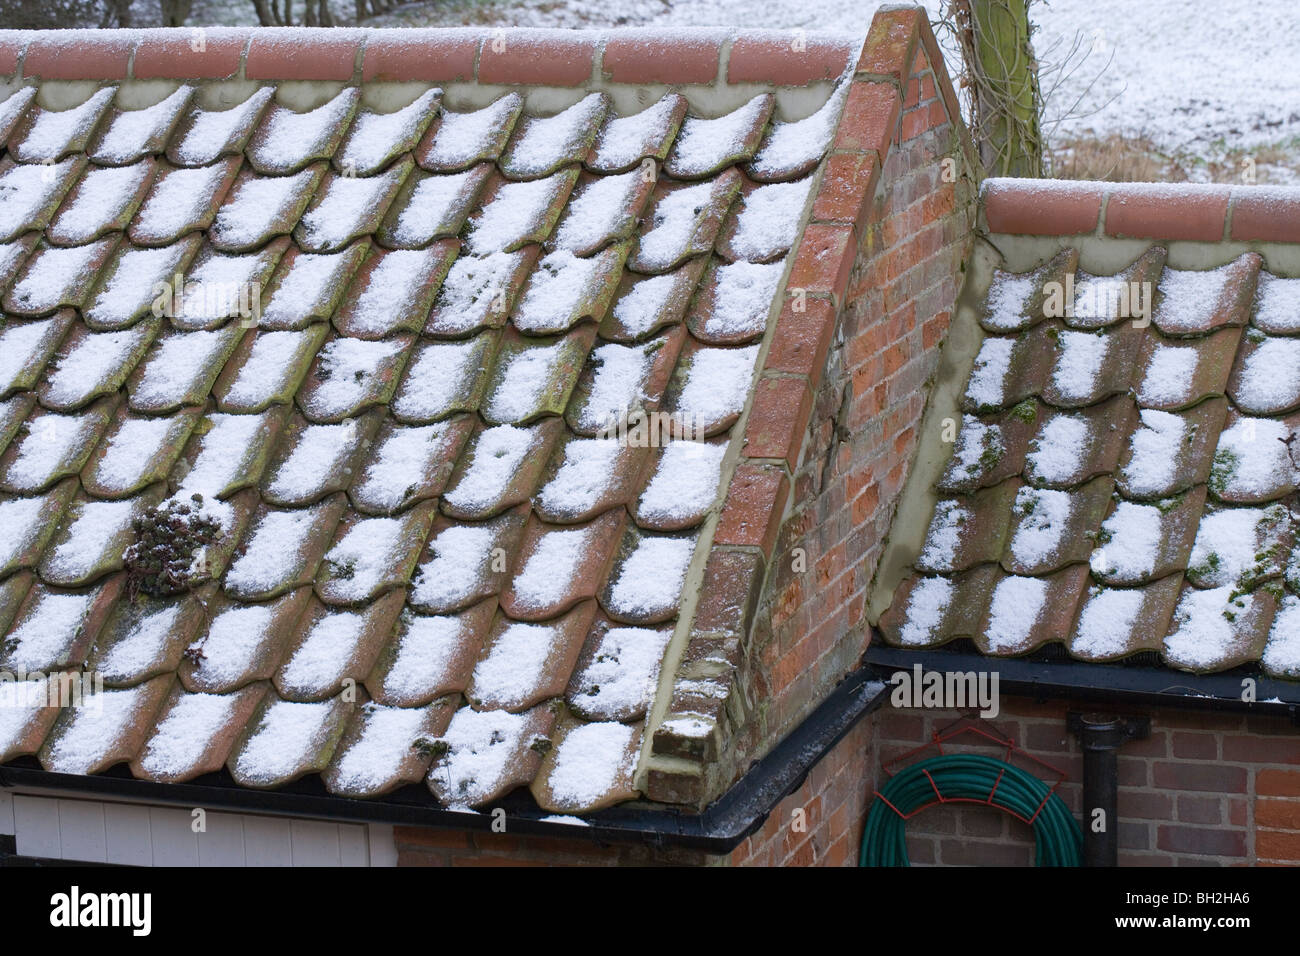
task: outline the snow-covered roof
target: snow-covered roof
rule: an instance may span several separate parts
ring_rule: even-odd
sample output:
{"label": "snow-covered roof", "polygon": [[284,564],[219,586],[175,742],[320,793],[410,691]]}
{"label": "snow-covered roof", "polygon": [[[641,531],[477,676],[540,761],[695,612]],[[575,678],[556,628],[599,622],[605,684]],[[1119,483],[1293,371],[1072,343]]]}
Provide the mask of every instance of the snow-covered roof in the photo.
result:
{"label": "snow-covered roof", "polygon": [[964,317],[978,346],[954,366],[965,381],[955,408],[933,412],[954,424],[934,475],[917,475],[908,493],[932,498],[923,538],[895,524],[892,546],[908,551],[911,570],[877,610],[886,640],[903,647],[932,647],[965,638],[990,655],[1022,655],[1055,643],[1085,661],[1112,661],[1153,654],[1169,667],[1201,673],[1256,666],[1272,677],[1300,680],[1300,516],[1294,495],[1300,484],[1300,284],[1294,242],[1300,242],[1300,190],[990,180],[984,188],[984,215],[992,233],[987,265],[974,281],[979,304]]}
{"label": "snow-covered roof", "polygon": [[[34,757],[49,771],[93,774],[125,761],[138,778],[175,783],[223,769],[245,787],[272,788],[318,772],[331,793],[366,798],[424,782],[444,805],[480,805],[526,785],[546,810],[574,814],[630,798],[661,668],[711,549],[710,515],[721,509],[738,454],[739,428],[837,125],[860,42],[762,34],[729,48],[745,85],[730,93],[719,38],[711,71],[701,68],[701,43],[671,34],[504,34],[504,39],[465,31],[212,31],[198,51],[188,31],[0,37],[0,180],[0,671],[94,671],[107,682],[97,706],[61,710],[32,702],[0,712],[0,761]],[[653,448],[607,426],[645,413],[664,413],[666,445]],[[98,79],[83,95],[40,79]]]}

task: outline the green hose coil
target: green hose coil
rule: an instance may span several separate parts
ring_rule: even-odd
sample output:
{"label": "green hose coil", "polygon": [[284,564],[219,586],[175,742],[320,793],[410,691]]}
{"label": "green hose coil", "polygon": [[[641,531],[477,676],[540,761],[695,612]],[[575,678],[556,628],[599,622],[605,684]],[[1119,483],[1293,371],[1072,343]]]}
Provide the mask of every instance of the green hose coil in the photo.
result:
{"label": "green hose coil", "polygon": [[1038,778],[1002,760],[975,754],[954,754],[934,757],[910,766],[888,780],[869,811],[861,845],[859,866],[908,866],[904,817],[936,800],[936,787],[945,799],[965,798],[982,802],[1014,813],[1026,820],[1033,818],[1037,866],[1081,866],[1082,836],[1079,825],[1060,796]]}

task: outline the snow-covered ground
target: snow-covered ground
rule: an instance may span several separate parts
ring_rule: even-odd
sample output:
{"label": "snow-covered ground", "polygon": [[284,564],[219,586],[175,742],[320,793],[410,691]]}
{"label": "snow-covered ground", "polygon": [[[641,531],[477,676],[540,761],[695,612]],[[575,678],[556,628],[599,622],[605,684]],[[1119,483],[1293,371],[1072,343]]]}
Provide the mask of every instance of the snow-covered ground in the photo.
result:
{"label": "snow-covered ground", "polygon": [[[1216,159],[1230,153],[1275,146],[1295,157],[1300,145],[1300,0],[1040,0],[1033,8],[1036,51],[1044,65],[1049,131],[1055,141],[1080,135],[1144,137],[1162,152],[1198,159]],[[432,0],[402,5],[392,13],[365,21],[366,26],[505,25],[550,27],[675,26],[801,27],[809,30],[863,33],[878,3],[874,0],[617,0]],[[254,23],[252,0],[196,0],[191,23]],[[351,14],[352,0],[331,0],[337,16]],[[934,19],[942,0],[923,0]],[[154,0],[137,0],[136,8],[146,16]]]}

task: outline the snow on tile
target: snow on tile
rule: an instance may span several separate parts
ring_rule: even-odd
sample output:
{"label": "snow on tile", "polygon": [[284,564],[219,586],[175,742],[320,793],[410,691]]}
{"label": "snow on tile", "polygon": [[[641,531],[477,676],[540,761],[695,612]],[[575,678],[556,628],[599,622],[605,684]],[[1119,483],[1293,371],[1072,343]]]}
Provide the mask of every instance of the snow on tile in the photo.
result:
{"label": "snow on tile", "polygon": [[1040,481],[1048,483],[1061,483],[1071,480],[1079,468],[1079,463],[1089,446],[1089,429],[1087,421],[1082,417],[1058,413],[1048,420],[1031,444],[1031,449],[1026,456],[1027,473]]}
{"label": "snow on tile", "polygon": [[316,496],[326,485],[334,480],[355,448],[360,437],[356,420],[349,420],[339,424],[306,426],[299,434],[288,456],[283,460],[267,485],[267,490],[277,498],[302,500]]}
{"label": "snow on tile", "polygon": [[595,650],[592,661],[577,676],[572,697],[587,714],[606,715],[615,719],[620,715],[635,716],[645,712],[654,697],[662,658],[672,633],[671,629],[655,629],[631,627],[611,627],[604,634]]}
{"label": "snow on tile", "polygon": [[164,718],[156,725],[139,758],[140,768],[147,773],[159,777],[171,777],[189,772],[202,757],[215,736],[223,730],[232,718],[238,694],[225,694],[186,693],[179,696]]}
{"label": "snow on tile", "polygon": [[175,332],[161,339],[145,362],[139,378],[132,391],[133,401],[146,406],[170,405],[181,402],[186,394],[197,389],[203,377],[214,375],[219,369],[216,364],[222,353],[230,343],[230,334],[227,330],[207,331]]}
{"label": "snow on tile", "polygon": [[651,521],[681,520],[703,513],[717,497],[726,445],[689,441],[672,441],[664,449],[656,469],[640,498],[638,512],[642,520]]}
{"label": "snow on tile", "polygon": [[1259,327],[1275,333],[1288,334],[1300,332],[1300,278],[1281,278],[1265,274],[1260,275],[1259,290],[1254,323]]}
{"label": "snow on tile", "polygon": [[354,602],[364,600],[377,591],[394,572],[394,566],[406,544],[406,523],[400,518],[377,517],[358,520],[326,554],[324,560],[332,575],[330,582],[330,595],[344,601]]}
{"label": "snow on tile", "polygon": [[181,613],[182,605],[178,602],[160,606],[140,616],[131,626],[130,630],[118,637],[99,661],[98,668],[106,677],[113,676],[128,679],[138,677],[158,662],[163,652],[164,647]]}
{"label": "snow on tile", "polygon": [[0,569],[11,570],[10,565],[17,560],[19,555],[29,544],[36,533],[41,529],[43,512],[47,499],[34,497],[30,498],[15,498],[0,502]]}
{"label": "snow on tile", "polygon": [[0,129],[11,128],[11,124],[15,123],[36,97],[38,89],[33,85],[21,86],[6,94],[4,99],[0,101]]}
{"label": "snow on tile", "polygon": [[1023,485],[1018,491],[1014,507],[1019,522],[1010,546],[1012,555],[1021,564],[1028,567],[1038,567],[1049,564],[1065,543],[1064,537],[1072,511],[1072,496],[1069,492],[1037,489]]}
{"label": "snow on tile", "polygon": [[25,264],[21,276],[9,291],[9,298],[24,311],[36,313],[48,312],[65,303],[80,298],[80,292],[93,275],[106,245],[111,238],[87,245],[69,248],[45,247]]}
{"label": "snow on tile", "polygon": [[965,397],[978,408],[996,408],[1004,403],[1006,377],[1010,369],[1010,362],[1015,342],[1015,338],[991,336],[984,339],[971,373]]}
{"label": "snow on tile", "polygon": [[393,510],[402,505],[413,491],[425,486],[431,466],[445,453],[451,430],[446,422],[431,425],[393,428],[378,446],[370,463],[363,473],[356,489],[366,500],[382,508]]}
{"label": "snow on tile", "polygon": [[346,676],[346,670],[365,631],[366,617],[363,613],[345,612],[325,613],[313,623],[302,642],[282,666],[279,675],[281,685],[299,694],[313,695],[327,691]]}
{"label": "snow on tile", "polygon": [[166,172],[156,180],[148,196],[133,218],[132,234],[153,237],[172,237],[178,235],[192,224],[205,218],[212,202],[229,170],[227,163],[218,163],[211,166],[195,168],[177,168]]}
{"label": "snow on tile", "polygon": [[963,529],[973,516],[972,512],[957,500],[948,499],[937,502],[922,550],[918,558],[918,564],[930,569],[952,570],[957,550],[961,543]]}
{"label": "snow on tile", "polygon": [[662,271],[671,267],[691,251],[692,243],[704,217],[711,208],[719,184],[713,180],[676,189],[660,196],[647,220],[645,229],[640,236],[636,256],[638,266],[648,271]]}
{"label": "snow on tile", "polygon": [[47,483],[60,466],[83,451],[86,444],[94,438],[99,426],[98,418],[94,411],[72,416],[46,414],[32,421],[29,433],[21,439],[17,454],[11,463],[5,477],[9,483],[26,488],[38,488]]}
{"label": "snow on tile", "polygon": [[692,357],[686,381],[679,396],[676,409],[679,414],[693,417],[697,424],[721,421],[742,411],[751,387],[758,345],[741,348],[724,349],[701,348]]}
{"label": "snow on tile", "polygon": [[[85,314],[97,327],[113,328],[126,326],[145,312],[163,313],[162,304],[169,300],[175,274],[179,271],[187,246],[184,242],[156,248],[127,247],[116,258],[116,264],[96,293],[95,299]],[[166,289],[161,291],[159,283],[167,283]]]}
{"label": "snow on tile", "polygon": [[71,158],[59,163],[49,164],[15,164],[0,174],[0,236],[15,236],[27,230],[76,169],[76,160]]}
{"label": "snow on tile", "polygon": [[305,550],[321,506],[309,509],[290,511],[268,511],[242,545],[245,552],[234,560],[226,575],[226,587],[248,592],[261,592],[273,589],[283,580],[288,566]]}
{"label": "snow on tile", "polygon": [[152,144],[161,144],[182,110],[188,103],[194,88],[182,84],[178,89],[159,102],[146,108],[121,111],[114,117],[95,147],[94,156],[96,160],[119,164],[130,162],[147,152]]}
{"label": "snow on tile", "polygon": [[151,170],[149,163],[142,162],[120,167],[90,167],[69,201],[63,204],[52,226],[63,238],[76,242],[88,242],[109,224],[119,221]]}
{"label": "snow on tile", "polygon": [[426,695],[446,680],[448,668],[463,639],[464,626],[456,616],[417,615],[407,609],[402,615],[395,658],[384,676],[383,685],[387,694],[397,698],[408,699]]}
{"label": "snow on tile", "polygon": [[760,95],[753,98],[744,106],[716,119],[685,118],[668,160],[676,175],[690,177],[704,175],[743,151],[746,140],[769,107],[768,97]]}
{"label": "snow on tile", "polygon": [[1300,340],[1281,337],[1267,337],[1245,356],[1235,397],[1238,402],[1252,410],[1264,412],[1277,412],[1289,406],[1300,389]]}
{"label": "snow on tile", "polygon": [[319,416],[333,416],[347,413],[368,397],[374,388],[376,378],[385,364],[393,360],[404,348],[403,341],[366,341],[349,338],[335,338],[324,345],[318,354],[318,382],[308,401],[308,410]]}
{"label": "snow on tile", "polygon": [[248,129],[275,93],[274,86],[265,86],[258,89],[243,102],[224,110],[196,110],[183,137],[171,146],[171,155],[185,165],[197,166],[211,164],[233,146],[244,131]]}
{"label": "snow on tile", "polygon": [[525,706],[535,697],[547,675],[545,671],[546,664],[561,636],[556,626],[511,622],[496,638],[486,656],[481,659],[474,669],[469,692],[478,709],[515,709]]}
{"label": "snow on tile", "polygon": [[464,113],[442,110],[434,141],[425,161],[428,165],[446,169],[463,167],[475,161],[487,149],[489,142],[501,132],[520,108],[522,100],[517,93],[509,93],[482,109]]}
{"label": "snow on tile", "polygon": [[502,184],[491,200],[472,221],[465,245],[471,254],[478,255],[511,250],[520,244],[537,227],[548,210],[566,188],[570,179],[562,172],[543,179]]}
{"label": "snow on tile", "polygon": [[1097,378],[1101,372],[1111,341],[1105,334],[1064,330],[1058,336],[1059,353],[1053,370],[1052,385],[1064,400],[1078,402],[1088,400],[1095,390]]}
{"label": "snow on tile", "polygon": [[291,230],[296,223],[290,219],[292,211],[310,187],[316,175],[313,169],[307,168],[294,175],[284,176],[252,176],[238,181],[217,212],[212,229],[223,247],[236,247],[245,248],[257,244],[277,225],[283,225],[282,233]]}
{"label": "snow on tile", "polygon": [[479,711],[463,706],[454,714],[446,731],[440,739],[448,745],[447,754],[430,769],[429,778],[435,792],[444,803],[460,806],[472,806],[483,802],[493,796],[510,770],[513,758],[526,745],[523,740],[531,725],[528,715],[510,713],[499,709]]}
{"label": "snow on tile", "polygon": [[1145,497],[1167,491],[1174,478],[1179,456],[1185,447],[1187,423],[1178,415],[1157,410],[1145,409],[1139,411],[1140,423],[1131,436],[1130,457],[1124,473],[1131,494]]}
{"label": "snow on tile", "polygon": [[553,116],[544,118],[525,118],[508,149],[508,165],[510,174],[517,176],[534,176],[543,174],[570,157],[588,141],[606,111],[605,97],[598,93],[591,93],[572,106]]}
{"label": "snow on tile", "polygon": [[451,219],[456,209],[467,201],[468,196],[480,179],[478,171],[472,168],[460,173],[428,176],[418,181],[405,204],[398,213],[392,229],[393,239],[401,245],[423,245],[433,240]]}
{"label": "snow on tile", "polygon": [[69,583],[86,579],[99,563],[109,557],[114,541],[129,532],[136,507],[135,500],[105,502],[88,501],[73,507],[70,513],[72,519],[60,537],[59,543],[44,556],[43,565],[46,572],[61,583]]}
{"label": "snow on tile", "polygon": [[283,171],[302,163],[308,156],[320,153],[346,120],[360,96],[360,91],[355,88],[347,88],[323,105],[305,112],[298,112],[276,105],[272,106],[249,147],[250,157],[261,166]]}
{"label": "snow on tile", "polygon": [[402,763],[412,753],[412,747],[421,736],[427,713],[421,708],[388,707],[369,702],[364,708],[365,720],[361,734],[340,757],[336,765],[334,787],[349,792],[373,792],[387,784]]}
{"label": "snow on tile", "polygon": [[714,279],[713,308],[701,326],[708,335],[732,336],[757,335],[764,331],[784,272],[784,262],[765,264],[739,261],[717,267]]}
{"label": "snow on tile", "polygon": [[348,323],[357,333],[379,336],[390,334],[408,317],[412,302],[420,299],[425,288],[442,264],[444,254],[438,249],[398,250],[384,252],[369,273],[365,287],[352,305],[348,317]]}
{"label": "snow on tile", "polygon": [[617,788],[629,777],[633,767],[633,757],[629,752],[638,731],[633,727],[611,721],[576,725],[558,745],[553,767],[547,781],[548,787],[557,801],[566,806],[581,808],[597,803],[611,791]]}
{"label": "snow on tile", "polygon": [[370,177],[331,176],[323,192],[317,192],[318,201],[305,212],[295,231],[300,238],[300,246],[312,252],[339,250],[363,230],[363,225],[378,212],[382,213],[387,204],[389,192],[394,188],[398,178],[405,175],[406,169],[399,163],[383,173]]}
{"label": "snow on tile", "polygon": [[457,508],[468,510],[485,507],[498,499],[519,470],[533,444],[535,433],[533,429],[516,427],[511,425],[500,425],[480,431],[471,451],[472,459],[456,484],[444,494],[444,500]]}
{"label": "snow on tile", "polygon": [[513,324],[521,331],[540,334],[569,326],[580,316],[580,309],[608,265],[604,257],[579,258],[564,249],[549,254],[540,260],[530,278],[512,318]]}
{"label": "snow on tile", "polygon": [[609,116],[594,146],[597,166],[603,170],[623,169],[656,152],[660,147],[668,131],[678,104],[678,98],[667,94],[651,106],[638,113],[625,117]]}
{"label": "snow on tile", "polygon": [[1223,664],[1225,655],[1232,643],[1238,626],[1254,610],[1250,597],[1240,596],[1231,585],[1204,590],[1185,588],[1173,615],[1170,632],[1164,639],[1165,653],[1170,663],[1198,670],[1218,668]]}
{"label": "snow on tile", "polygon": [[0,329],[0,395],[14,389],[21,374],[30,371],[56,347],[59,334],[64,326],[58,321],[52,319],[25,323],[10,323]]}
{"label": "snow on tile", "polygon": [[637,213],[633,203],[643,184],[644,178],[641,170],[637,169],[625,174],[596,177],[570,199],[564,219],[560,223],[553,241],[555,247],[562,250],[579,251],[597,248],[628,228]]}
{"label": "snow on tile", "polygon": [[511,587],[517,604],[526,609],[541,609],[555,606],[564,600],[573,587],[584,557],[591,549],[592,528],[584,527],[547,530],[539,536],[532,552],[514,577]]}
{"label": "snow on tile", "polygon": [[1138,389],[1139,400],[1146,403],[1182,404],[1190,398],[1199,355],[1198,350],[1191,346],[1179,346],[1161,343],[1152,353]]}
{"label": "snow on tile", "polygon": [[236,756],[234,770],[245,778],[270,782],[290,775],[324,744],[329,732],[330,719],[335,710],[333,702],[304,703],[276,700],[265,710],[258,727]]}
{"label": "snow on tile", "polygon": [[803,168],[816,163],[829,147],[851,84],[842,81],[818,110],[807,117],[796,122],[773,122],[750,167],[755,175],[769,177],[779,175],[788,169]]}
{"label": "snow on tile", "polygon": [[609,604],[611,612],[626,616],[653,617],[676,612],[688,568],[695,551],[695,538],[680,538],[643,535],[634,550],[623,559],[610,589]]}
{"label": "snow on tile", "polygon": [[1221,432],[1214,459],[1210,482],[1212,490],[1240,496],[1263,498],[1272,496],[1296,480],[1297,468],[1289,453],[1289,447],[1285,442],[1292,435],[1285,423],[1274,419],[1241,417]]}
{"label": "snow on tile", "polygon": [[202,327],[218,324],[228,318],[239,316],[247,318],[246,325],[251,325],[256,318],[255,308],[260,302],[261,279],[267,268],[270,250],[244,255],[209,255],[193,263],[184,284],[181,306],[173,324],[182,327]]}
{"label": "snow on tile", "polygon": [[1114,657],[1124,654],[1129,648],[1134,626],[1143,607],[1145,591],[1141,589],[1096,588],[1086,599],[1076,625],[1071,651],[1074,655],[1095,658]]}
{"label": "snow on tile", "polygon": [[1278,526],[1286,522],[1286,511],[1281,508],[1240,508],[1229,507],[1204,513],[1201,517],[1188,565],[1190,571],[1195,573],[1197,585],[1213,587],[1236,585],[1247,591],[1264,576],[1280,575],[1285,558],[1277,533]]}
{"label": "snow on tile", "polygon": [[599,429],[619,420],[641,405],[645,397],[643,388],[653,361],[653,350],[645,346],[626,346],[615,344],[605,344],[590,352],[594,370],[588,395],[577,416],[579,426],[586,429]]}
{"label": "snow on tile", "polygon": [[1216,269],[1200,271],[1165,269],[1159,284],[1160,302],[1154,319],[1165,332],[1194,332],[1203,328],[1216,308],[1221,292],[1234,265],[1230,263]]}
{"label": "snow on tile", "polygon": [[9,752],[18,742],[19,735],[24,735],[28,730],[30,722],[37,712],[50,705],[52,695],[57,695],[58,682],[52,685],[49,679],[43,676],[37,679],[7,680],[0,682],[0,753]]}
{"label": "snow on tile", "polygon": [[985,424],[973,415],[964,414],[951,461],[948,467],[946,481],[951,485],[964,485],[977,479],[989,468],[988,461],[996,462],[1001,460],[1006,450],[1001,427],[995,424]]}
{"label": "snow on tile", "polygon": [[207,416],[208,431],[203,436],[202,449],[191,467],[181,480],[177,495],[201,494],[215,499],[228,487],[243,477],[246,459],[266,421],[266,415],[238,415],[215,413]]}
{"label": "snow on tile", "polygon": [[173,444],[185,429],[184,419],[175,418],[130,418],[124,420],[108,434],[103,456],[96,462],[94,472],[97,483],[118,492],[127,492],[139,483],[165,445]]}
{"label": "snow on tile", "polygon": [[541,507],[551,514],[576,515],[584,514],[595,508],[613,480],[623,445],[616,439],[573,439],[565,446],[563,462],[551,480],[540,490],[537,500]]}
{"label": "snow on tile", "polygon": [[256,657],[268,640],[273,622],[273,607],[267,604],[238,605],[233,603],[215,615],[209,624],[206,635],[191,646],[203,652],[195,671],[206,683],[217,685],[229,684],[239,679],[250,670]]}
{"label": "snow on tile", "polygon": [[87,101],[68,109],[57,111],[42,108],[35,111],[34,120],[19,146],[19,154],[24,162],[46,162],[57,160],[79,138],[87,136],[108,106],[116,91],[115,86],[98,89]]}
{"label": "snow on tile", "polygon": [[441,287],[434,311],[439,329],[450,334],[469,331],[488,321],[493,314],[504,316],[509,280],[521,261],[522,253],[495,252],[484,256],[460,255],[453,263]]}
{"label": "snow on tile", "polygon": [[309,310],[319,302],[322,290],[334,289],[345,283],[355,260],[350,250],[334,254],[318,254],[298,252],[288,272],[282,275],[278,284],[262,311],[261,322],[264,327],[280,327],[300,325],[310,318]]}
{"label": "snow on tile", "polygon": [[990,604],[988,623],[984,631],[991,653],[1015,651],[1023,647],[1042,612],[1048,592],[1048,582],[1042,578],[1008,575],[1002,579],[994,590]]}
{"label": "snow on tile", "polygon": [[679,275],[672,273],[646,278],[632,285],[613,305],[613,315],[620,325],[632,336],[641,336],[651,331],[661,320],[670,298],[678,287]]}
{"label": "snow on tile", "polygon": [[484,353],[483,342],[472,339],[467,341],[435,342],[421,346],[412,358],[404,381],[393,402],[393,409],[400,416],[415,420],[428,420],[445,416],[456,404],[464,402],[482,368],[481,363]]}
{"label": "snow on tile", "polygon": [[65,354],[56,358],[46,376],[45,399],[49,402],[65,406],[79,404],[91,391],[120,373],[148,332],[138,327],[124,331],[87,334]]}
{"label": "snow on tile", "polygon": [[1092,553],[1090,564],[1095,572],[1129,581],[1147,579],[1153,573],[1160,550],[1163,534],[1160,508],[1155,505],[1140,504],[1121,500],[1116,503],[1115,509],[1102,525],[1104,544]]}
{"label": "snow on tile", "polygon": [[1279,606],[1261,660],[1268,673],[1291,679],[1300,678],[1300,597],[1287,593]]}
{"label": "snow on tile", "polygon": [[405,107],[389,113],[378,113],[366,110],[357,115],[337,160],[340,167],[364,174],[381,166],[391,154],[406,144],[410,149],[436,110],[441,91],[435,88],[426,91]]}
{"label": "snow on tile", "polygon": [[95,593],[68,593],[44,592],[37,597],[33,606],[29,606],[5,639],[5,667],[12,671],[45,671],[55,665],[67,664],[69,650],[79,634],[95,597]]}
{"label": "snow on tile", "polygon": [[147,683],[121,690],[105,690],[83,699],[81,706],[69,709],[71,717],[48,743],[46,769],[54,773],[87,774],[117,746],[122,742],[139,710],[148,698]]}
{"label": "snow on tile", "polygon": [[1075,325],[1094,328],[1109,325],[1117,317],[1121,302],[1127,301],[1130,291],[1129,280],[1122,274],[1110,277],[1081,275],[1075,286],[1075,297],[1072,310]]}
{"label": "snow on tile", "polygon": [[497,546],[498,529],[485,525],[450,525],[441,531],[429,544],[431,558],[419,567],[415,576],[412,598],[417,603],[441,607],[454,607],[473,596],[488,573],[493,557],[492,551]]}
{"label": "snow on tile", "polygon": [[1038,276],[1034,273],[1017,274],[996,270],[988,294],[988,317],[985,322],[991,330],[1001,332],[1017,330],[1028,324],[1025,313],[1030,298],[1038,286]]}
{"label": "snow on tile", "polygon": [[554,387],[555,378],[568,351],[567,342],[562,338],[551,345],[526,347],[507,356],[504,369],[497,373],[497,386],[484,404],[484,413],[491,420],[499,422],[519,422],[534,415],[538,410],[540,403],[546,400]]}
{"label": "snow on tile", "polygon": [[784,254],[791,248],[798,234],[815,176],[809,176],[801,180],[761,186],[744,198],[730,243],[731,250],[737,258],[753,261],[765,261]]}

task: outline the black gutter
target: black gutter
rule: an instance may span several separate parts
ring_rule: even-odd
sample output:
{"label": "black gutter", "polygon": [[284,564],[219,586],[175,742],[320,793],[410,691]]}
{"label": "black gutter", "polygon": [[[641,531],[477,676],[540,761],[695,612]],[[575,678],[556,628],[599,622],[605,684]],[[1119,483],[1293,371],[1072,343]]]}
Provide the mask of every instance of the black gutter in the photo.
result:
{"label": "black gutter", "polygon": [[[884,704],[889,688],[878,683],[874,668],[865,666],[849,674],[820,705],[765,757],[759,760],[719,799],[699,814],[658,807],[615,807],[585,816],[589,826],[543,821],[546,815],[526,793],[517,793],[496,804],[506,811],[506,832],[590,840],[600,844],[636,844],[693,849],[715,854],[728,853],[759,827],[782,799],[799,788],[810,769],[830,751],[859,720]],[[381,798],[358,800],[329,795],[316,775],[277,790],[255,790],[237,785],[225,770],[189,783],[165,784],[136,779],[122,766],[96,776],[45,772],[32,757],[0,767],[0,787],[44,788],[157,803],[359,823],[375,823],[489,831],[493,822],[490,809],[479,813],[441,809],[423,784],[414,784]]]}
{"label": "black gutter", "polygon": [[[918,663],[925,671],[998,673],[1000,693],[1034,698],[1039,700],[1060,699],[1082,700],[1136,706],[1246,712],[1263,716],[1286,717],[1300,725],[1300,684],[1254,673],[1236,672],[1198,675],[1173,671],[1167,668],[1112,665],[1074,661],[1038,661],[1016,658],[998,658],[975,653],[899,648],[873,642],[864,656],[864,661],[876,667],[881,680],[899,670],[910,671]],[[1243,679],[1254,680],[1254,701],[1242,700]]]}

